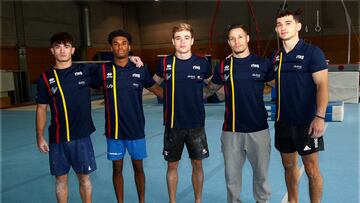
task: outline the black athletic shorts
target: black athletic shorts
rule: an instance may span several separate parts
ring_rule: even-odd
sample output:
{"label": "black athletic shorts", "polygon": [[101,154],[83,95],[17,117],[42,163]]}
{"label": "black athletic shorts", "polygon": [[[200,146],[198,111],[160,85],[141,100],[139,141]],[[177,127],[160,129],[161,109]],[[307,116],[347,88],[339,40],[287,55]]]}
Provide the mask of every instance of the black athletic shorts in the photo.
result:
{"label": "black athletic shorts", "polygon": [[324,150],[324,144],[323,137],[315,138],[311,138],[308,132],[310,126],[309,124],[305,125],[291,125],[278,122],[275,122],[275,148],[282,153],[292,153],[296,151],[301,155],[307,155],[316,152]]}
{"label": "black athletic shorts", "polygon": [[179,161],[181,158],[183,149],[185,143],[187,148],[190,159],[197,160],[201,160],[208,157],[209,155],[208,147],[206,137],[205,131],[203,127],[199,128],[191,129],[177,129],[166,127],[164,135],[164,144],[163,153],[165,160],[170,162]]}

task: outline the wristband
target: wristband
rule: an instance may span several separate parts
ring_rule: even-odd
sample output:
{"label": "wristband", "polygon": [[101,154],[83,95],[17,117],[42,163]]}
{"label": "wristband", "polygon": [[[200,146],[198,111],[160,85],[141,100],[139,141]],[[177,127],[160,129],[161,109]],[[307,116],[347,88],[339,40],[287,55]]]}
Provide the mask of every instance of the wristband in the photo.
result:
{"label": "wristband", "polygon": [[321,119],[325,120],[325,117],[319,116],[320,115],[315,115],[315,117],[317,117]]}

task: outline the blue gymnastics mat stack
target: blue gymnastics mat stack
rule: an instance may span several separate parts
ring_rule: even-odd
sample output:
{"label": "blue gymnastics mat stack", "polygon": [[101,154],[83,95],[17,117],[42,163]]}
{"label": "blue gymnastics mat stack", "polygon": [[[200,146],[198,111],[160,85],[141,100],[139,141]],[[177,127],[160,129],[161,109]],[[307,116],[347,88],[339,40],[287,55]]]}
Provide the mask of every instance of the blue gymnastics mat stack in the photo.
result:
{"label": "blue gymnastics mat stack", "polygon": [[[342,122],[344,118],[344,102],[342,101],[330,101],[328,104],[326,111],[325,121],[330,122]],[[271,121],[275,121],[276,109],[276,107],[275,102],[265,102],[265,106],[268,113],[268,120]]]}

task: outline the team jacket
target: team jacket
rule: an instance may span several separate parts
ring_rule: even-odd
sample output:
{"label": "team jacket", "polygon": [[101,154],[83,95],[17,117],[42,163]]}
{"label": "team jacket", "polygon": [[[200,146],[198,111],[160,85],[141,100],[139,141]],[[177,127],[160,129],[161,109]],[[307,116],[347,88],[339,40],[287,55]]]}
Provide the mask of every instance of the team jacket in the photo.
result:
{"label": "team jacket", "polygon": [[264,105],[263,96],[264,83],[273,79],[273,72],[272,65],[270,61],[254,54],[251,54],[244,58],[236,58],[232,57],[223,61],[216,66],[212,80],[214,84],[224,85],[225,95],[225,111],[223,127],[223,131],[242,132],[256,132],[268,128],[267,119],[268,115]]}
{"label": "team jacket", "polygon": [[205,112],[203,102],[203,89],[204,85],[203,80],[209,78],[211,75],[211,69],[208,60],[204,57],[193,55],[188,60],[182,60],[178,58],[173,54],[161,59],[158,67],[156,73],[158,76],[164,79],[164,101],[163,105],[164,113],[164,126],[172,128],[198,128],[204,126],[205,118]]}
{"label": "team jacket", "polygon": [[143,88],[149,88],[155,84],[150,74],[146,65],[144,67],[138,68],[130,61],[124,68],[111,63],[102,64],[98,69],[98,83],[103,86],[105,102],[105,134],[108,138],[115,139],[131,140],[144,138],[145,136],[144,130],[145,122],[142,103],[142,98]]}
{"label": "team jacket", "polygon": [[54,143],[67,142],[89,136],[95,129],[91,115],[91,100],[90,96],[91,74],[91,70],[84,65],[75,65],[75,64],[70,67],[65,69],[56,69],[52,68],[42,74],[38,79],[37,94],[36,102],[40,104],[49,104],[51,111],[51,120],[49,128],[49,142]]}
{"label": "team jacket", "polygon": [[277,104],[276,120],[284,123],[298,125],[309,124],[313,119],[316,113],[316,85],[311,74],[322,70],[327,69],[327,65],[324,54],[320,48],[309,44],[300,39],[294,48],[294,49],[287,53],[281,48],[273,53],[271,58],[273,61],[275,76],[276,76]]}

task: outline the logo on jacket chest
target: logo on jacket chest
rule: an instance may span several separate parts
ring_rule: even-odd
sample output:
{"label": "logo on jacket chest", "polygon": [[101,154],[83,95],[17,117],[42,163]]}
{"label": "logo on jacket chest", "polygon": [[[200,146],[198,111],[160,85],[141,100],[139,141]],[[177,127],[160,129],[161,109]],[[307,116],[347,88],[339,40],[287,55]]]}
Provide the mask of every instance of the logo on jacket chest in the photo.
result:
{"label": "logo on jacket chest", "polygon": [[171,70],[172,68],[171,64],[167,64],[166,66],[166,70]]}
{"label": "logo on jacket chest", "polygon": [[296,59],[304,60],[304,55],[296,55]]}
{"label": "logo on jacket chest", "polygon": [[138,73],[133,73],[132,76],[134,78],[140,78],[141,75]]}
{"label": "logo on jacket chest", "polygon": [[279,61],[280,60],[280,56],[278,54],[275,59],[275,61]]}
{"label": "logo on jacket chest", "polygon": [[198,65],[194,65],[193,68],[193,70],[200,70],[200,66]]}
{"label": "logo on jacket chest", "polygon": [[53,78],[49,78],[48,82],[49,80],[49,84],[51,84],[55,83],[55,79]]}
{"label": "logo on jacket chest", "polygon": [[51,91],[54,95],[57,91],[59,89],[56,87],[51,87]]}
{"label": "logo on jacket chest", "polygon": [[170,73],[166,73],[166,80],[169,80],[171,78],[171,74]]}
{"label": "logo on jacket chest", "polygon": [[230,67],[231,66],[227,65],[225,66],[224,67],[224,71],[223,69],[224,73],[224,81],[228,81],[230,77],[230,72],[229,74],[230,68]]}
{"label": "logo on jacket chest", "polygon": [[194,75],[187,75],[187,78],[191,79],[195,79],[197,77]]}
{"label": "logo on jacket chest", "polygon": [[293,68],[296,69],[301,70],[302,68],[302,66],[300,65],[294,65]]}
{"label": "logo on jacket chest", "polygon": [[258,68],[256,69],[260,68],[259,64],[251,64],[251,68]]}
{"label": "logo on jacket chest", "polygon": [[229,74],[224,74],[224,81],[228,81],[230,76]]}
{"label": "logo on jacket chest", "polygon": [[261,76],[261,74],[257,73],[252,73],[252,75],[251,76],[256,78],[260,78]]}
{"label": "logo on jacket chest", "polygon": [[83,75],[82,71],[77,71],[79,72],[75,72],[74,75],[77,76],[82,76]]}

